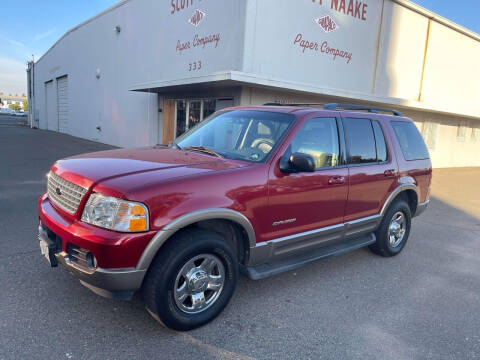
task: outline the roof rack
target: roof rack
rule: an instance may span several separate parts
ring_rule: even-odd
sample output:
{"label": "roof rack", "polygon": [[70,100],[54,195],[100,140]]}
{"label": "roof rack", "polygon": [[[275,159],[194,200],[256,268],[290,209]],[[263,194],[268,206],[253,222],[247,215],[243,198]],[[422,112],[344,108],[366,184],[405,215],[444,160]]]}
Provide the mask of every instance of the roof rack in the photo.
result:
{"label": "roof rack", "polygon": [[340,110],[338,109],[347,110],[364,110],[373,113],[384,112],[393,113],[393,115],[398,116],[403,116],[402,113],[396,110],[389,109],[376,107],[367,106],[363,105],[345,104],[333,103],[328,104],[324,105],[324,109],[327,110]]}

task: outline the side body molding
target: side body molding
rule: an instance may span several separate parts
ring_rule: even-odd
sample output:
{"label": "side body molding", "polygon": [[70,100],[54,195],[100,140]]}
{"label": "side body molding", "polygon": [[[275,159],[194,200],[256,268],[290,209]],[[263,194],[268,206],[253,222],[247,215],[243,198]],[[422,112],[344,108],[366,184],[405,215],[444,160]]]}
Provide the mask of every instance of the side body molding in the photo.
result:
{"label": "side body molding", "polygon": [[[417,205],[420,198],[419,190],[417,186],[415,184],[411,183],[407,183],[399,185],[390,195],[389,195],[384,204],[381,210],[380,215],[383,217],[391,204],[396,197],[402,192],[408,190],[414,190],[417,195]],[[412,216],[414,215],[413,213]]]}
{"label": "side body molding", "polygon": [[401,192],[408,190],[413,190],[417,195],[417,202],[420,197],[418,187],[414,184],[410,182],[400,184],[387,198],[384,203],[380,213],[367,217],[318,229],[279,238],[264,242],[259,243],[253,248],[251,248],[248,266],[256,266],[280,260],[285,257],[302,254],[308,251],[313,251],[317,250],[326,244],[339,243],[373,232],[377,229],[390,205]]}
{"label": "side body molding", "polygon": [[168,224],[154,236],[145,249],[136,267],[137,270],[147,270],[161,246],[177,231],[187,226],[200,221],[218,219],[230,220],[242,226],[247,234],[250,248],[255,247],[256,241],[255,233],[252,225],[248,219],[242,214],[234,210],[223,208],[208,208],[185,214],[177,218]]}

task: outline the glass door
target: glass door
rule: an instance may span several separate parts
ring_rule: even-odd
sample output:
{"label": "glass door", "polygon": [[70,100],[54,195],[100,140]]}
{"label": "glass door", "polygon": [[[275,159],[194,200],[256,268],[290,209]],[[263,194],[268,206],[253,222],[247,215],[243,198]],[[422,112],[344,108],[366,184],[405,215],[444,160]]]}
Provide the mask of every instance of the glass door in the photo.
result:
{"label": "glass door", "polygon": [[187,102],[184,100],[177,100],[176,103],[176,128],[175,133],[176,133],[175,137],[177,137],[184,133],[187,129],[187,124],[186,120],[187,112]]}
{"label": "glass door", "polygon": [[179,136],[202,121],[210,115],[215,112],[216,106],[216,99],[195,99],[187,100],[184,99],[180,100],[176,100],[175,127],[175,137]]}

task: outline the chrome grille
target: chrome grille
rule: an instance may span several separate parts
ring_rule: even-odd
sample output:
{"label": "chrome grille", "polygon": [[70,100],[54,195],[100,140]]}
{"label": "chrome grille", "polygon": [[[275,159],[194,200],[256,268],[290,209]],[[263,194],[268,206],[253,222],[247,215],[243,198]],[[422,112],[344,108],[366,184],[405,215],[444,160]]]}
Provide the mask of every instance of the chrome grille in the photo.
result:
{"label": "chrome grille", "polygon": [[51,201],[62,209],[71,214],[74,214],[77,210],[80,203],[83,197],[86,193],[87,189],[72,183],[64,179],[50,171],[48,178],[48,196]]}

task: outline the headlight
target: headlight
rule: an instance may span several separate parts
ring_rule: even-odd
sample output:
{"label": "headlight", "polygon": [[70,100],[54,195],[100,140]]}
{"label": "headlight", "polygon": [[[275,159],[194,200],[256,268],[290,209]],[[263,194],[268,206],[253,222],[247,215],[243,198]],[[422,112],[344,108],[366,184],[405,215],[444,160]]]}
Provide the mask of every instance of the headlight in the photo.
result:
{"label": "headlight", "polygon": [[87,223],[108,229],[123,232],[132,232],[147,231],[149,226],[148,221],[148,208],[142,203],[126,201],[116,198],[102,195],[97,193],[93,193],[88,200],[83,212],[81,220]]}

